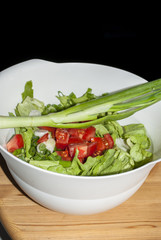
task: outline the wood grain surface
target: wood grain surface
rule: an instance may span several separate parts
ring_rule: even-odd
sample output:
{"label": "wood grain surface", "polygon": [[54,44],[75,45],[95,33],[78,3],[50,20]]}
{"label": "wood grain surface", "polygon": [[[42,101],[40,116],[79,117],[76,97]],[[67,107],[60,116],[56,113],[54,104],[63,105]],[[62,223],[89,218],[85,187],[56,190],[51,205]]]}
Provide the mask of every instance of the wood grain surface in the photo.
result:
{"label": "wood grain surface", "polygon": [[138,240],[161,240],[161,163],[158,163],[152,170],[147,179],[140,189],[128,200],[116,208],[100,214],[84,216],[78,216],[68,215],[49,210],[39,205],[24,194],[14,181],[10,174],[2,157],[0,157],[0,221],[1,221],[13,240],[49,240],[53,239],[68,240],[96,240],[100,239],[121,240],[133,239]]}

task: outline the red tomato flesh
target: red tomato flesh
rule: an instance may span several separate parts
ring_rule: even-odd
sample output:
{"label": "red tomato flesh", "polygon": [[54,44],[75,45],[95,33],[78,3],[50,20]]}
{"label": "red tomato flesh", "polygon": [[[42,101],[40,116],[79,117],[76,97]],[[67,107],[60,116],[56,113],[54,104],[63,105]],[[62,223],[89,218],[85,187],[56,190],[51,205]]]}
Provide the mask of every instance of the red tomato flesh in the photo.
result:
{"label": "red tomato flesh", "polygon": [[85,129],[81,129],[69,128],[68,131],[71,137],[77,137],[81,139],[82,139],[83,136],[85,132]]}
{"label": "red tomato flesh", "polygon": [[85,141],[90,141],[91,139],[91,138],[95,136],[96,131],[95,127],[91,126],[91,127],[86,128],[84,133],[82,137],[82,139],[87,140]]}
{"label": "red tomato flesh", "polygon": [[56,128],[53,127],[41,126],[38,128],[49,131],[49,133],[50,131],[52,136],[54,139],[55,135]]}
{"label": "red tomato flesh", "polygon": [[71,137],[77,137],[81,139],[83,139],[87,141],[90,141],[90,138],[95,136],[96,129],[92,126],[84,129],[71,129],[73,128],[68,129],[68,131]]}
{"label": "red tomato flesh", "polygon": [[93,137],[92,139],[91,137],[91,142],[96,142],[97,144],[97,146],[96,151],[100,151],[101,152],[105,150],[106,148],[105,143],[103,139],[104,138],[98,137]]}
{"label": "red tomato flesh", "polygon": [[86,143],[72,143],[74,144],[69,144],[68,147],[69,151],[69,155],[73,158],[75,156],[76,150],[77,148],[79,152],[78,157],[80,160],[86,158],[87,156],[87,151],[88,147]]}
{"label": "red tomato flesh", "polygon": [[97,147],[97,143],[95,142],[92,143],[93,142],[88,143],[88,150],[87,154],[88,152],[87,157],[89,156],[93,156],[93,155],[96,151]]}
{"label": "red tomato flesh", "polygon": [[78,137],[70,137],[68,143],[68,145],[74,143],[85,143],[86,141]]}
{"label": "red tomato flesh", "polygon": [[112,136],[108,133],[104,135],[104,138],[108,144],[108,149],[112,149],[114,145],[114,142]]}
{"label": "red tomato flesh", "polygon": [[24,147],[24,142],[21,134],[17,134],[13,136],[9,141],[6,146],[8,151],[10,152],[14,152],[16,150]]}
{"label": "red tomato flesh", "polygon": [[37,140],[37,142],[38,144],[44,142],[48,140],[48,133],[45,134]]}
{"label": "red tomato flesh", "polygon": [[69,139],[69,135],[70,136],[68,131],[65,129],[61,128],[57,128],[56,131],[55,135],[56,139],[56,146],[58,149],[65,150],[66,146],[67,147]]}
{"label": "red tomato flesh", "polygon": [[83,161],[88,157],[93,155],[96,150],[97,146],[97,143],[92,143],[88,142],[90,143],[76,143],[70,144],[68,145],[69,153],[69,154],[71,157],[72,159],[75,155],[76,151],[77,148],[79,152],[78,154],[78,157],[81,162],[85,162]]}
{"label": "red tomato flesh", "polygon": [[61,156],[62,160],[67,161],[72,161],[72,159],[69,155],[69,154],[68,150],[63,150],[65,151],[56,151],[59,156]]}

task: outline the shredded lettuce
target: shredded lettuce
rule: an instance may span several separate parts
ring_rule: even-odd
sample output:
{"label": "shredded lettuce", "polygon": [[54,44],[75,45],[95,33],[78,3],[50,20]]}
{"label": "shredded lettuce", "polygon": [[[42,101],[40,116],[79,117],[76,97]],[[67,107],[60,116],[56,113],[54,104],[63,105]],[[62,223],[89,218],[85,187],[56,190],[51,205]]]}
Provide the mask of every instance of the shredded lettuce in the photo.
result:
{"label": "shredded lettuce", "polygon": [[33,128],[29,128],[24,132],[22,132],[22,134],[24,142],[24,147],[26,155],[26,160],[30,159],[32,155],[30,153],[32,138],[34,133],[32,129]]}
{"label": "shredded lettuce", "polygon": [[97,97],[92,93],[92,89],[90,88],[88,88],[86,92],[80,97],[76,97],[76,96],[73,92],[68,95],[68,96],[63,94],[61,91],[58,91],[58,95],[57,97],[59,100],[61,104],[64,109],[74,105],[80,103],[88,101],[92,99],[94,99]]}
{"label": "shredded lettuce", "polygon": [[24,92],[20,95],[22,95],[22,101],[24,101],[28,95],[30,98],[33,98],[33,87],[32,89],[33,86],[32,81],[28,81],[28,83],[27,81],[24,88]]}
{"label": "shredded lettuce", "polygon": [[44,103],[34,98],[32,98],[28,96],[27,96],[23,102],[18,104],[17,107],[17,111],[19,114],[19,116],[29,116],[32,111],[36,110],[40,112],[40,116],[44,109]]}
{"label": "shredded lettuce", "polygon": [[108,129],[102,124],[97,124],[99,125],[94,125],[94,126],[96,129],[96,136],[98,137],[102,137],[107,133],[109,133]]}

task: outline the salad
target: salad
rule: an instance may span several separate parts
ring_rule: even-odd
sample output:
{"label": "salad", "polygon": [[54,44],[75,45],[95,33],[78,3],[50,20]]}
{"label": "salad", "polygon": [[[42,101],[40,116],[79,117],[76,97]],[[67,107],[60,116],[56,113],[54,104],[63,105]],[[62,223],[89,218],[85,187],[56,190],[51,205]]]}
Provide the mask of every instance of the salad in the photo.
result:
{"label": "salad", "polygon": [[[143,124],[132,124],[121,126],[118,121],[106,119],[102,122],[97,122],[91,126],[88,126],[88,118],[87,121],[79,121],[86,126],[82,128],[68,127],[61,127],[41,126],[23,126],[14,128],[14,134],[7,143],[6,147],[8,151],[17,157],[30,164],[46,170],[64,174],[84,176],[100,176],[112,174],[116,174],[131,170],[151,161],[152,157],[152,153],[149,149],[151,144],[150,140],[146,133],[146,130]],[[28,81],[25,85],[22,95],[22,102],[18,103],[14,113],[8,113],[11,118],[20,117],[37,116],[49,116],[53,113],[60,113],[64,110],[68,110],[72,106],[79,106],[80,103],[84,103],[97,98],[92,92],[90,88],[80,97],[77,97],[73,92],[67,96],[59,91],[57,97],[61,103],[57,104],[49,104],[45,105],[41,100],[34,98],[32,81]],[[100,117],[105,117],[106,113],[100,113]],[[108,96],[107,92],[101,96]]]}

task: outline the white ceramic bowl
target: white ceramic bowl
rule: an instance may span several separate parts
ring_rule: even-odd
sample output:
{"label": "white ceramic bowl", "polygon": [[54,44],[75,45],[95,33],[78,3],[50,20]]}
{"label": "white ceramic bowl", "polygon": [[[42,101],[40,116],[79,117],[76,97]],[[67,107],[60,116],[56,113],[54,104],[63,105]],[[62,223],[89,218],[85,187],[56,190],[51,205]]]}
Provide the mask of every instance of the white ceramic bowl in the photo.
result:
{"label": "white ceramic bowl", "polygon": [[[0,150],[14,179],[23,190],[27,194],[34,200],[40,204],[50,209],[70,214],[93,214],[108,210],[120,204],[132,196],[143,183],[147,177],[150,171],[159,160],[160,162],[161,152],[161,103],[158,103],[148,108],[139,112],[132,117],[125,120],[126,122],[143,122],[153,143],[153,149],[155,157],[158,160],[130,172],[108,176],[90,177],[72,176],[54,173],[30,165],[15,157],[5,150],[5,145],[10,129],[0,130]],[[90,86],[95,94],[112,91],[145,82],[145,80],[131,73],[111,67],[93,64],[75,63],[63,63],[59,64],[35,59],[18,64],[5,70],[0,73],[0,87],[1,91],[0,98],[0,115],[8,115],[8,112],[12,112],[17,103],[21,101],[21,97],[26,81],[32,80],[34,87],[34,96],[46,103],[52,103],[57,102],[55,96],[58,90],[62,90],[65,94],[74,91],[78,96],[84,93],[87,88]]]}

